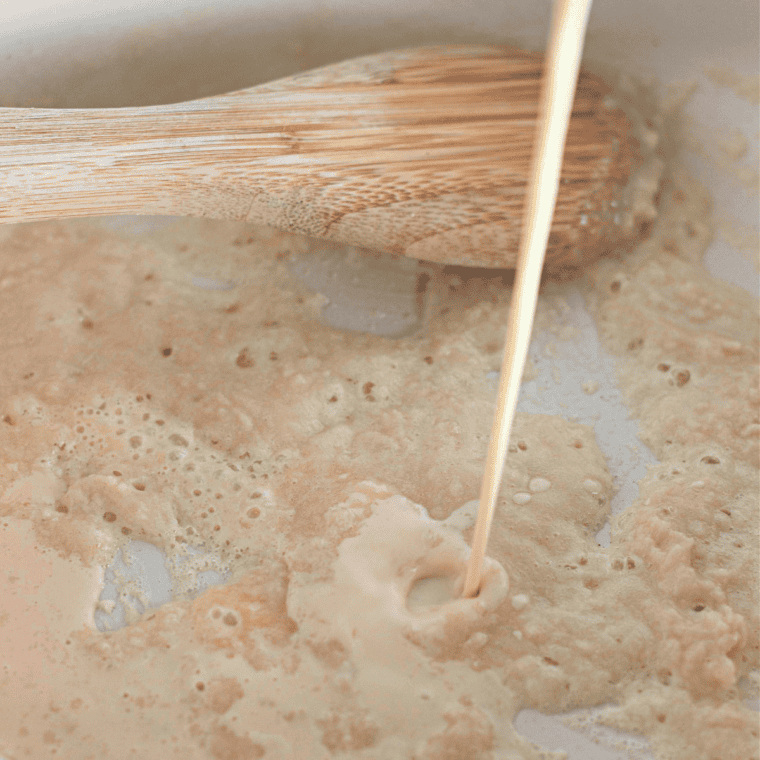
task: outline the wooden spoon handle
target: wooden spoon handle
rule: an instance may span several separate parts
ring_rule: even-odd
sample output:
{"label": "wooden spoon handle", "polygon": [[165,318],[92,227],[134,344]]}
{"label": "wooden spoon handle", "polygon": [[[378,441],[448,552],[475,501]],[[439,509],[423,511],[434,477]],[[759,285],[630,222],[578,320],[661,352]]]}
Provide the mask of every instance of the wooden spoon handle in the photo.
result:
{"label": "wooden spoon handle", "polygon": [[11,222],[45,218],[111,214],[170,214],[244,220],[251,205],[254,187],[262,181],[269,160],[282,160],[287,155],[286,138],[275,131],[265,132],[251,121],[250,108],[234,111],[234,98],[228,96],[166,106],[102,109],[0,109],[0,219]]}
{"label": "wooden spoon handle", "polygon": [[[540,55],[494,46],[448,46],[405,50],[358,59],[234,93],[176,104],[136,108],[84,109],[0,109],[0,221],[14,222],[45,218],[105,214],[172,214],[252,221],[306,234],[438,261],[505,267],[514,263],[535,128],[542,62]],[[605,238],[611,201],[619,201],[636,153],[623,112],[605,106],[606,87],[597,79],[582,74],[568,137],[563,179],[555,220],[553,247],[566,254],[570,247],[586,252]]]}

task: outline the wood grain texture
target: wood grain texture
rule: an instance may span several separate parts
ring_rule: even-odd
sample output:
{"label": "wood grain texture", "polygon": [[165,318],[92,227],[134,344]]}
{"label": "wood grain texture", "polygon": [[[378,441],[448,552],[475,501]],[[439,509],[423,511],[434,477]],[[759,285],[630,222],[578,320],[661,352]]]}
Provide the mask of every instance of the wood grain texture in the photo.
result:
{"label": "wood grain texture", "polygon": [[[17,222],[44,218],[112,214],[173,214],[250,221],[310,235],[439,262],[494,267],[514,266],[536,123],[543,60],[541,55],[497,46],[440,46],[403,50],[361,58],[229,94],[169,105],[107,109],[0,109],[0,221]],[[606,105],[607,87],[601,80],[581,72],[569,128],[561,184],[547,257],[548,266],[576,266],[598,255],[619,239],[612,209],[640,158],[624,111]]]}

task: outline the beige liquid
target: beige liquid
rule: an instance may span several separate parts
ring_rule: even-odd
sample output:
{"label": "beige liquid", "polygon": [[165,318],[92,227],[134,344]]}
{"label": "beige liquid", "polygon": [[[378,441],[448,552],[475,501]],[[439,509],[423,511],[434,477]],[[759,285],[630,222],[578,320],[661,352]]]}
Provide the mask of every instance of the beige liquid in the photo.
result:
{"label": "beige liquid", "polygon": [[453,600],[456,596],[457,583],[453,576],[434,576],[418,579],[410,589],[407,599],[407,607],[413,611],[444,604]]}

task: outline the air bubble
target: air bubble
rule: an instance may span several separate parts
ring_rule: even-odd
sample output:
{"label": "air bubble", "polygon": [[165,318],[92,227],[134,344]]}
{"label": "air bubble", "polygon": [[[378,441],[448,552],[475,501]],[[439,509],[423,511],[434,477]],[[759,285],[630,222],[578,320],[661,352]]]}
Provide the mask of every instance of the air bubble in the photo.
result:
{"label": "air bubble", "polygon": [[529,485],[529,490],[535,493],[547,491],[551,488],[551,481],[541,477],[537,477],[530,480]]}
{"label": "air bubble", "polygon": [[592,479],[587,479],[583,481],[583,488],[590,493],[595,495],[601,492],[602,488],[601,484],[597,481]]}
{"label": "air bubble", "polygon": [[524,594],[516,594],[511,600],[511,605],[515,610],[519,611],[523,609],[528,605],[530,600],[528,596]]}

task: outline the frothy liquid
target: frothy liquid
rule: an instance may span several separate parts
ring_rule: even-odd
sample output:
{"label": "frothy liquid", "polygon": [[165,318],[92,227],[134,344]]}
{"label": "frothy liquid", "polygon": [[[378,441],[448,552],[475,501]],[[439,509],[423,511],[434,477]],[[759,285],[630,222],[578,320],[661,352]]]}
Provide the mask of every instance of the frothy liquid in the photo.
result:
{"label": "frothy liquid", "polygon": [[407,597],[407,606],[410,611],[418,611],[448,603],[457,597],[461,591],[461,583],[453,575],[440,575],[436,576],[423,577],[413,583]]}
{"label": "frothy liquid", "polygon": [[[756,302],[707,276],[697,261],[708,237],[703,193],[674,174],[654,236],[636,251],[592,265],[584,287],[607,350],[620,358],[620,386],[658,463],[650,468],[625,512],[609,515],[616,487],[592,428],[547,415],[517,415],[481,594],[468,600],[459,596],[474,511],[480,480],[494,401],[493,383],[510,294],[499,278],[462,281],[444,271],[433,273],[428,334],[395,341],[332,331],[314,320],[322,300],[296,290],[284,260],[305,241],[244,225],[184,220],[135,243],[83,221],[0,227],[0,322],[8,326],[0,338],[0,757],[15,758],[219,760],[320,760],[333,756],[372,760],[539,760],[540,752],[518,734],[511,721],[523,706],[550,713],[606,703],[605,723],[646,736],[661,755],[686,760],[746,760],[757,752],[757,715],[745,705],[758,664],[757,585],[758,422]],[[123,629],[101,632],[93,624],[103,572],[132,541],[164,552],[175,599],[157,608],[131,611]],[[196,288],[190,275],[197,260],[218,261],[248,279],[230,291]],[[539,302],[538,326],[551,334],[562,310],[563,286],[547,286]],[[203,590],[187,570],[216,573],[221,584]],[[597,544],[596,533],[611,520],[609,548]]]}
{"label": "frothy liquid", "polygon": [[336,636],[349,651],[353,637],[362,641],[362,650],[376,663],[398,661],[400,652],[410,645],[407,639],[422,637],[445,645],[447,638],[460,638],[464,630],[476,629],[487,613],[500,605],[508,591],[507,575],[499,563],[490,558],[485,564],[481,593],[473,599],[460,598],[460,593],[469,549],[461,534],[429,516],[423,508],[400,496],[390,494],[371,503],[371,516],[362,523],[359,535],[344,540],[340,546],[332,580],[322,585],[306,584],[300,596],[291,584],[288,606],[298,620],[317,621],[328,628],[318,634],[320,638]]}

